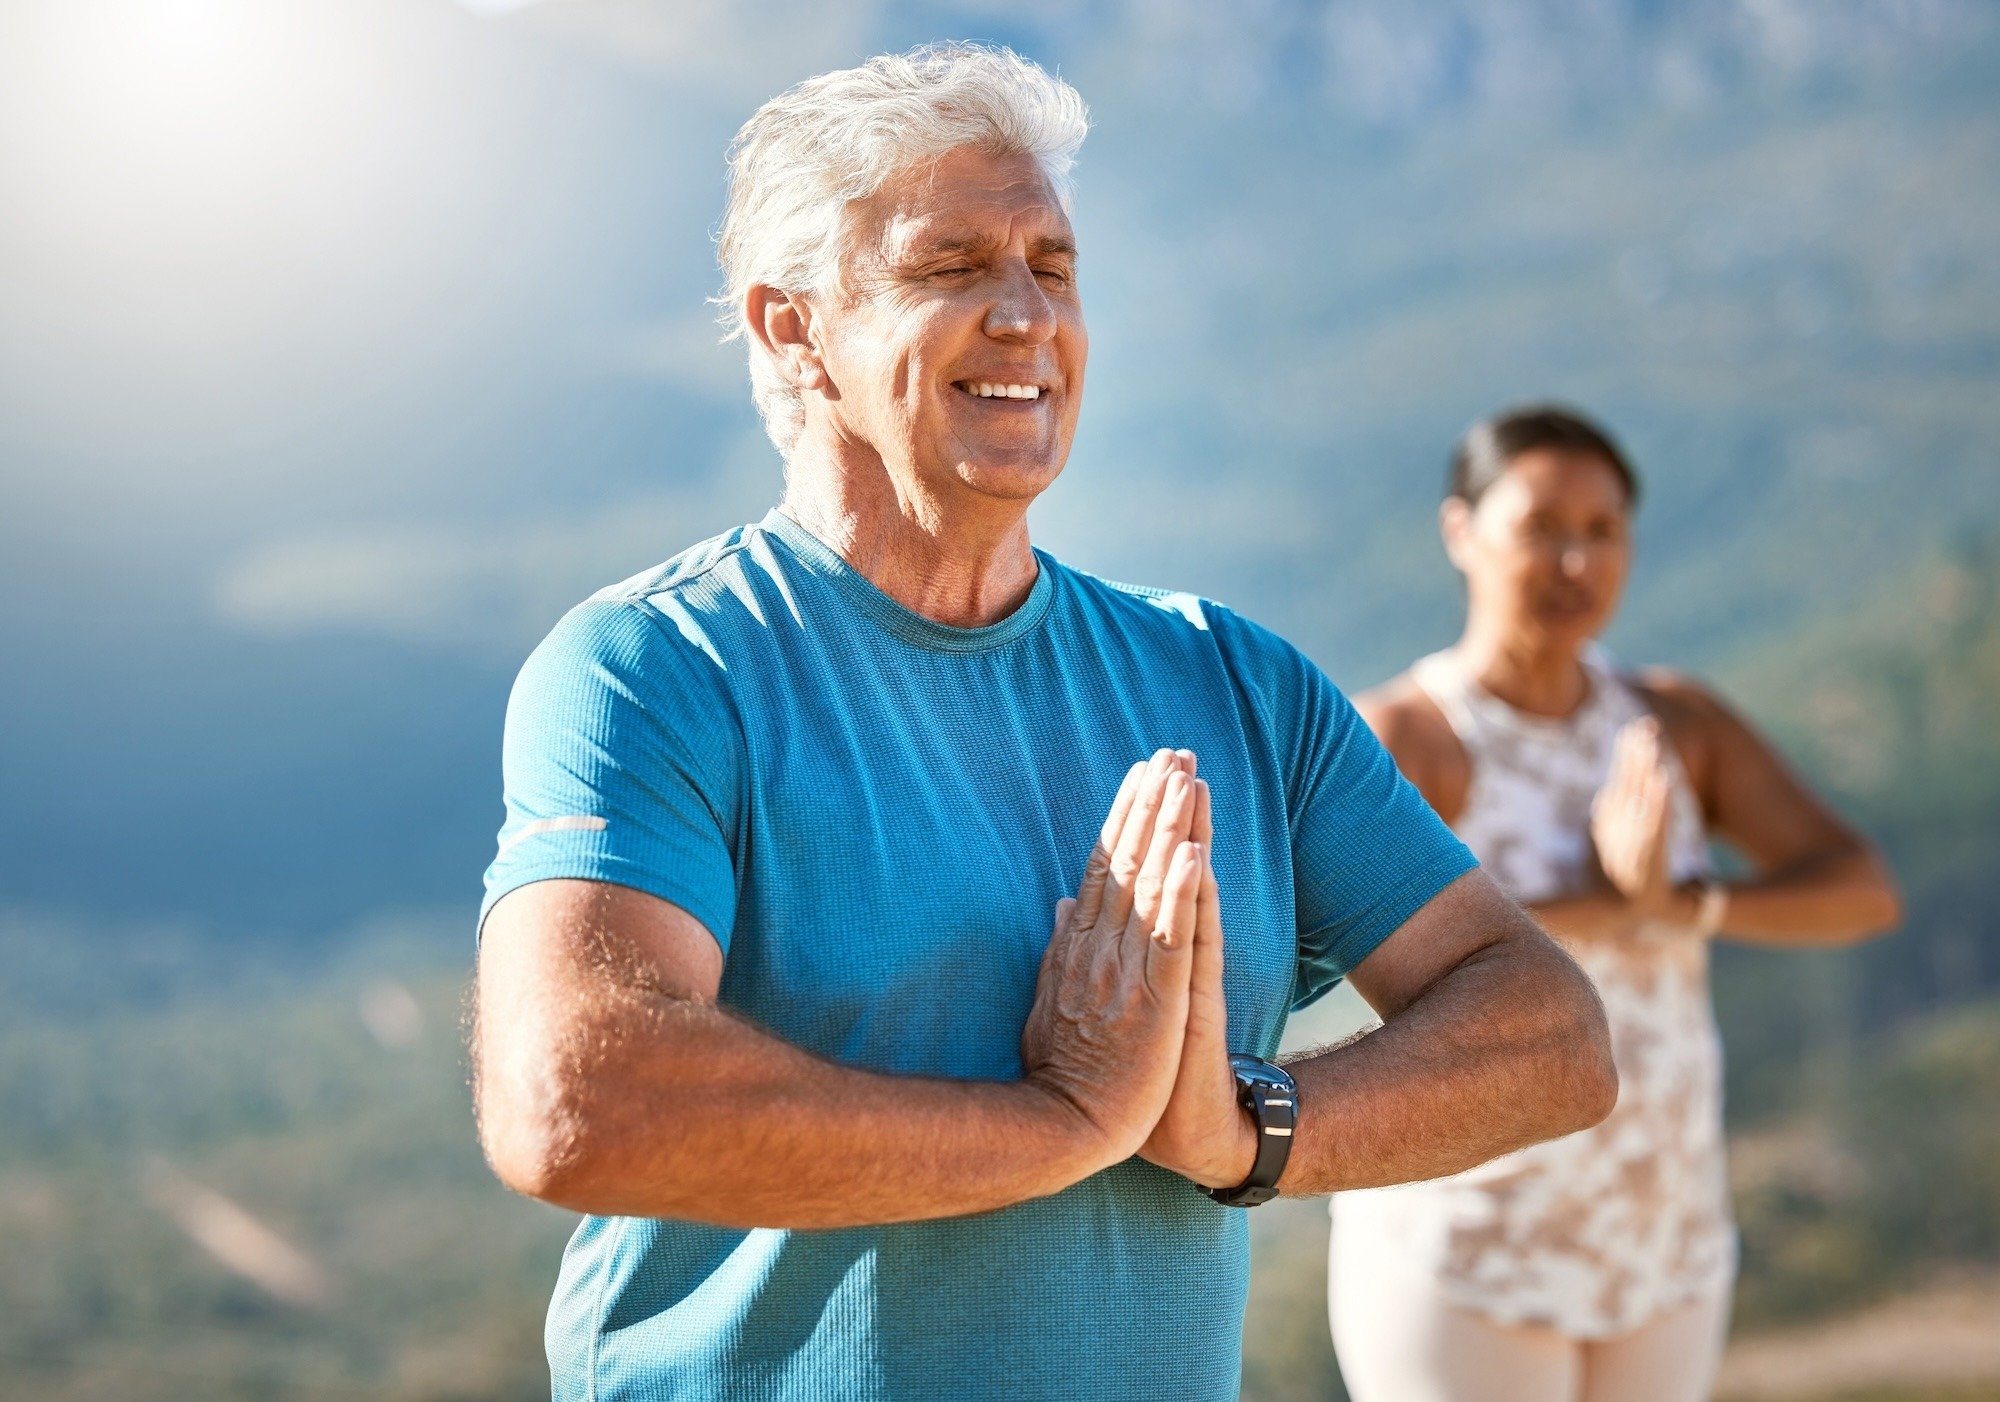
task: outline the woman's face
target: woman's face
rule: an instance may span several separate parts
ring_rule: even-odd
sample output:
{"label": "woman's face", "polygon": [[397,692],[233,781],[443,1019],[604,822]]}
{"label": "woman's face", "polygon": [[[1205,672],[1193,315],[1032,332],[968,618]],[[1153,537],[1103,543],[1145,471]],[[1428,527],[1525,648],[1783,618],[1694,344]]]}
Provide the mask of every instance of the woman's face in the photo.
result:
{"label": "woman's face", "polygon": [[1456,498],[1445,502],[1441,520],[1448,556],[1466,579],[1472,614],[1509,635],[1545,644],[1579,647],[1602,632],[1613,617],[1630,562],[1629,505],[1623,481],[1603,456],[1583,449],[1543,448],[1517,454],[1472,508]]}

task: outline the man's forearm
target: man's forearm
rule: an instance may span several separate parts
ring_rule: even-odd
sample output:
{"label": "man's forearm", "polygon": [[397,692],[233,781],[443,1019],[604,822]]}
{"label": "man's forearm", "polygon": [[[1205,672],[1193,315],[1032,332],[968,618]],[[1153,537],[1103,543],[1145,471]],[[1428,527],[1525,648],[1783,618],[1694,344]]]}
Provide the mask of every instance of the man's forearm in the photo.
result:
{"label": "man's forearm", "polygon": [[[741,1021],[711,1003],[650,995],[641,1019],[627,1006],[595,1029],[580,1029],[571,1073],[521,1068],[544,1084],[510,1087],[507,1103],[541,1107],[510,1126],[487,1126],[488,1156],[515,1189],[570,1209],[600,1215],[672,1217],[725,1225],[824,1228],[926,1219],[989,1210],[1055,1192],[1104,1166],[1100,1139],[1061,1100],[1028,1082],[997,1083],[886,1076],[832,1064]],[[508,1074],[489,1065],[481,1078]]]}
{"label": "man's forearm", "polygon": [[1379,1029],[1346,1045],[1288,1060],[1287,1068],[1298,1083],[1300,1120],[1280,1188],[1286,1195],[1308,1195],[1446,1176],[1528,1144],[1585,1128],[1610,1111],[1616,1084],[1597,995],[1580,969],[1536,931],[1528,937],[1498,942],[1459,964]]}

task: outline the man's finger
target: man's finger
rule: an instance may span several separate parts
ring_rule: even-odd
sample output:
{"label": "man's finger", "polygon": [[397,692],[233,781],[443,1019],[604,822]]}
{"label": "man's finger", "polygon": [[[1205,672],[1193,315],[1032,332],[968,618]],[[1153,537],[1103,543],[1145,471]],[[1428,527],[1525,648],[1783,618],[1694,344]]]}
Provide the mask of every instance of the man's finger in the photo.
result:
{"label": "man's finger", "polygon": [[1158,923],[1166,881],[1179,846],[1188,840],[1194,809],[1194,789],[1185,772],[1177,768],[1168,776],[1163,802],[1134,892],[1134,907],[1130,918],[1131,924],[1149,933]]}
{"label": "man's finger", "polygon": [[1121,832],[1110,849],[1111,857],[1098,914],[1089,927],[1122,931],[1130,916],[1136,883],[1143,868],[1170,776],[1179,771],[1170,751],[1161,749],[1146,764]]}
{"label": "man's finger", "polygon": [[1209,843],[1198,843],[1203,856],[1195,932],[1195,978],[1198,985],[1220,987],[1223,962],[1223,929],[1220,915],[1219,886],[1213,869],[1213,848]]}
{"label": "man's finger", "polygon": [[1201,849],[1195,844],[1183,841],[1175,847],[1165,880],[1159,918],[1147,943],[1147,979],[1157,996],[1184,989],[1191,968],[1197,904],[1201,880]]}
{"label": "man's finger", "polygon": [[1089,928],[1098,918],[1115,848],[1127,820],[1147,767],[1146,761],[1138,761],[1129,768],[1116,795],[1097,842],[1089,857],[1073,906],[1072,921],[1077,928]]}
{"label": "man's finger", "polygon": [[1072,916],[1076,901],[1070,898],[1063,898],[1058,902],[1051,935],[1045,946],[1038,972],[1038,986],[1045,984],[1050,977],[1052,968],[1059,968],[1064,962],[1074,926]]}
{"label": "man's finger", "polygon": [[1035,998],[1023,1028],[1023,1047],[1037,1044],[1045,1033],[1051,980],[1059,976],[1067,959],[1068,948],[1073,943],[1071,918],[1075,903],[1071,898],[1063,898],[1057,903],[1051,936],[1046,945],[1039,965]]}

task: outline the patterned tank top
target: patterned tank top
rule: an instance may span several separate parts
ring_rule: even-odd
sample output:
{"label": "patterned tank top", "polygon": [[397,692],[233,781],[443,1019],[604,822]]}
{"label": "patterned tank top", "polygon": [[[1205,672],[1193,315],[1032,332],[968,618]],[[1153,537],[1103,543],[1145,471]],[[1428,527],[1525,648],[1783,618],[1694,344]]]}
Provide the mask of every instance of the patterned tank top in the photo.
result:
{"label": "patterned tank top", "polygon": [[[1721,1057],[1708,991],[1706,943],[1666,928],[1645,929],[1629,939],[1579,941],[1568,948],[1600,992],[1609,1022],[1621,1089],[1612,1114],[1592,1129],[1523,1149],[1451,1178],[1336,1195],[1333,1229],[1384,1270],[1417,1268],[1433,1275],[1451,1300],[1501,1322],[1544,1324],[1576,1338],[1603,1338],[1636,1328],[1661,1311],[1726,1285],[1735,1269],[1736,1241],[1729,1207],[1721,1123]],[[1589,816],[1593,798],[1608,776],[1616,733],[1647,708],[1600,650],[1584,658],[1589,687],[1585,702],[1567,719],[1522,714],[1481,689],[1448,651],[1423,658],[1411,674],[1450,722],[1468,757],[1471,779],[1455,829],[1502,888],[1528,905],[1585,889],[1590,872]],[[1676,882],[1707,873],[1704,827],[1691,788],[1676,764],[1669,862]]]}

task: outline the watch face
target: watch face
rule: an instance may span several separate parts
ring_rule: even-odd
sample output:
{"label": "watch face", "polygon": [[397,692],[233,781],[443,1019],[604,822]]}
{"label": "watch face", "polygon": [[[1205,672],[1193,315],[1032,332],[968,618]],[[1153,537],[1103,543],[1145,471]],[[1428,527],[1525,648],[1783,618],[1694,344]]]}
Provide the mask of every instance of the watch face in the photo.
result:
{"label": "watch face", "polygon": [[1251,1083],[1267,1089],[1290,1092],[1295,1087],[1292,1078],[1281,1068],[1254,1056],[1238,1053],[1230,1057],[1232,1069],[1239,1081]]}

